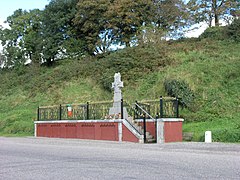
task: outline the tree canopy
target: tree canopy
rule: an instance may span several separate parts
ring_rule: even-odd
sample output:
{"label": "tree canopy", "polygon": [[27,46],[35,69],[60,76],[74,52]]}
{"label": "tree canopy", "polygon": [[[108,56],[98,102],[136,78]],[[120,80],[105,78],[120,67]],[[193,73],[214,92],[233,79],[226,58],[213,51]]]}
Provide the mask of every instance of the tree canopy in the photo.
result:
{"label": "tree canopy", "polygon": [[29,12],[19,9],[14,12],[14,14],[8,17],[6,22],[9,24],[10,29],[1,29],[1,38],[2,44],[4,48],[4,53],[6,56],[4,63],[5,66],[12,66],[16,64],[22,64],[26,63],[27,58],[34,62],[38,62],[39,64],[41,48],[40,43],[40,34],[41,22],[40,18],[42,13],[39,9],[31,10]]}
{"label": "tree canopy", "polygon": [[229,21],[229,18],[231,18],[233,14],[231,12],[239,10],[240,5],[240,1],[236,0],[191,0],[188,2],[188,6],[191,12],[192,16],[192,17],[196,23],[203,22],[203,21],[207,22],[210,27],[213,26],[212,22],[214,21],[214,25],[219,27],[220,23],[220,19],[221,19],[227,22]]}
{"label": "tree canopy", "polygon": [[104,53],[111,50],[111,47],[125,46],[125,47],[137,45],[141,43],[147,43],[158,42],[165,36],[169,36],[176,33],[181,33],[184,28],[191,25],[191,23],[197,23],[205,21],[211,26],[213,18],[215,21],[215,25],[219,26],[219,19],[231,16],[239,10],[239,2],[235,0],[190,0],[187,4],[182,0],[51,0],[44,10],[35,9],[28,11],[20,9],[16,10],[6,21],[10,27],[9,29],[4,29],[0,26],[0,39],[4,49],[3,52],[4,60],[1,60],[3,66],[8,67],[24,64],[29,61],[32,63],[40,64],[45,63],[50,66],[60,57],[90,55],[95,55],[99,53]]}

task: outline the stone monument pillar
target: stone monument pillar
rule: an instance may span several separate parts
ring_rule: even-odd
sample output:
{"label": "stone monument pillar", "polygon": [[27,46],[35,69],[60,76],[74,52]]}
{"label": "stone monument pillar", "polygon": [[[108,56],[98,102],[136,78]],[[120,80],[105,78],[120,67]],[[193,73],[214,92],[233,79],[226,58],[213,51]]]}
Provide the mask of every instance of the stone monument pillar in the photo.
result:
{"label": "stone monument pillar", "polygon": [[[123,86],[123,82],[121,81],[121,77],[120,73],[115,73],[114,78],[114,82],[112,84],[112,89],[114,89],[113,108],[112,106],[109,111],[109,115],[117,115],[121,114],[121,105],[122,93],[121,88],[125,87]],[[129,117],[128,116],[126,108],[123,108],[123,117],[125,118]]]}

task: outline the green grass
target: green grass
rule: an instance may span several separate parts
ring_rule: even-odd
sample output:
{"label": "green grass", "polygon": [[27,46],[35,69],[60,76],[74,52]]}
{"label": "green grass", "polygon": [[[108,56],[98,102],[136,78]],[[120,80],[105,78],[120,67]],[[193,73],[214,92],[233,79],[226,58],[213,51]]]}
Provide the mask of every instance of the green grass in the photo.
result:
{"label": "green grass", "polygon": [[64,83],[60,86],[53,90],[53,89],[46,90],[43,94],[39,92],[36,96],[29,98],[29,91],[17,89],[11,95],[5,96],[1,96],[0,103],[0,135],[11,136],[20,136],[33,135],[34,129],[33,121],[36,120],[37,115],[36,112],[38,106],[52,105],[64,103],[79,103],[86,102],[90,100],[94,101],[98,101],[104,98],[108,99],[110,98],[110,94],[94,84],[91,80],[85,79],[80,79],[78,80]]}
{"label": "green grass", "polygon": [[183,128],[184,132],[193,132],[194,136],[193,141],[203,141],[205,131],[210,130],[213,132],[213,140],[224,142],[240,142],[240,64],[240,44],[228,41],[216,41],[205,39],[192,39],[182,41],[139,47],[128,48],[106,55],[99,56],[95,58],[87,57],[80,59],[67,59],[62,61],[58,61],[55,66],[50,68],[44,67],[26,67],[15,70],[9,70],[0,73],[0,79],[2,83],[0,87],[0,135],[16,136],[29,135],[33,135],[33,122],[36,117],[36,110],[38,106],[51,105],[64,103],[81,103],[89,101],[99,101],[112,99],[112,92],[109,92],[114,73],[119,71],[122,75],[122,80],[124,81],[123,96],[125,100],[132,102],[136,100],[149,99],[157,99],[160,95],[167,96],[163,82],[169,79],[184,80],[195,94],[195,100],[190,109],[181,109],[180,114],[185,120]]}

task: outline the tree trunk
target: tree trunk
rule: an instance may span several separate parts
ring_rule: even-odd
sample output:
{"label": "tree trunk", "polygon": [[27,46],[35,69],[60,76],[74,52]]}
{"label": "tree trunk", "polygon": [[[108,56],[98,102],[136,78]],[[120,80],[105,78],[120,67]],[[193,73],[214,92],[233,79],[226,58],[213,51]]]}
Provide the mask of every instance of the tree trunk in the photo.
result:
{"label": "tree trunk", "polygon": [[126,47],[130,47],[130,42],[128,41],[124,42],[126,43]]}
{"label": "tree trunk", "polygon": [[212,13],[210,11],[209,16],[209,27],[212,27],[212,21],[213,17],[212,19]]}
{"label": "tree trunk", "polygon": [[217,13],[215,15],[215,26],[219,26],[219,17]]}
{"label": "tree trunk", "polygon": [[219,18],[218,9],[217,0],[212,0],[212,7],[213,11],[212,9],[214,16],[215,22],[215,26],[219,26]]}

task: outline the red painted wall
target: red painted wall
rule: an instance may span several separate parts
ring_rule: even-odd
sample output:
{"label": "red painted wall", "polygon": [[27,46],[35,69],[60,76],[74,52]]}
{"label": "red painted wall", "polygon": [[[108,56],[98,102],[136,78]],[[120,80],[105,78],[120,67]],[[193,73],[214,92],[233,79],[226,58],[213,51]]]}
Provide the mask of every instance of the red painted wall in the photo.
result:
{"label": "red painted wall", "polygon": [[[76,123],[47,123],[37,124],[37,136],[40,137],[69,138],[90,139],[95,140],[106,140],[117,141],[119,140],[118,133],[118,123],[106,122],[102,123],[93,123],[80,122]],[[165,142],[175,142],[182,141],[182,122],[164,122],[164,130]],[[138,143],[139,139],[126,127],[122,123],[122,140],[125,141],[134,142]],[[151,133],[155,138],[155,126],[154,122],[147,122],[147,131]]]}
{"label": "red painted wall", "polygon": [[164,130],[165,142],[177,142],[182,141],[182,122],[180,121],[178,122],[164,122]]}
{"label": "red painted wall", "polygon": [[139,139],[133,134],[132,133],[123,123],[122,128],[122,141],[134,142],[138,143],[139,141]]}
{"label": "red painted wall", "polygon": [[93,139],[94,141],[95,137],[95,124],[91,123],[77,123],[77,138],[84,139]]}
{"label": "red painted wall", "polygon": [[118,125],[117,123],[113,124],[115,123],[106,123],[108,124],[103,124],[99,125],[99,124],[97,125],[101,128],[97,128],[100,129],[99,133],[99,137],[101,137],[101,140],[114,140],[118,141],[119,140],[118,133]]}
{"label": "red painted wall", "polygon": [[44,137],[65,138],[75,138],[83,139],[104,140],[119,141],[118,132],[118,123],[111,123],[105,122],[107,123],[49,123],[37,124],[37,136],[40,137]]}
{"label": "red painted wall", "polygon": [[51,124],[50,126],[52,127],[50,128],[52,132],[51,133],[52,137],[56,137],[56,138],[61,136],[61,124]]}

